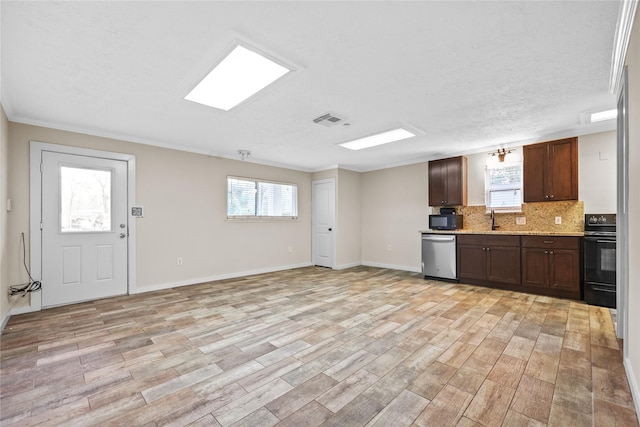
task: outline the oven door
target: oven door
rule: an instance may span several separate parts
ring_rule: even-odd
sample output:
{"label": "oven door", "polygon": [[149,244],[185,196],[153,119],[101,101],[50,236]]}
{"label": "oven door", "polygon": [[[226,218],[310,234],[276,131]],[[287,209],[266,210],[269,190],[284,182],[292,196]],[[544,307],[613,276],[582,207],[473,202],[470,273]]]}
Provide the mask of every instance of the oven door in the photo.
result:
{"label": "oven door", "polygon": [[615,238],[590,236],[584,238],[584,282],[592,282],[616,285],[616,242]]}

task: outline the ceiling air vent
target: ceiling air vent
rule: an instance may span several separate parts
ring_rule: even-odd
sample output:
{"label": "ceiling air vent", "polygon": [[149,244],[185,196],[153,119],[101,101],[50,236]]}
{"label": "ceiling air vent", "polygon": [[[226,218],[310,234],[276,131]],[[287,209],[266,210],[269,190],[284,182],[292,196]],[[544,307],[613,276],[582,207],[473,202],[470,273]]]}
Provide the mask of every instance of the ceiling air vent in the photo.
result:
{"label": "ceiling air vent", "polygon": [[331,113],[328,113],[314,119],[313,122],[327,127],[331,127],[344,122],[344,119],[337,116]]}

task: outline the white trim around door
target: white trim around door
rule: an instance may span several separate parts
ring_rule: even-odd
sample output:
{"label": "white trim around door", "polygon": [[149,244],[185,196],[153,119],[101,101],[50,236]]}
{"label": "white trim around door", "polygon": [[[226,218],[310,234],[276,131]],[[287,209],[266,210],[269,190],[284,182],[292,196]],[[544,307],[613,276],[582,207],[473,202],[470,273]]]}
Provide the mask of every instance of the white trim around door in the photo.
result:
{"label": "white trim around door", "polygon": [[[127,163],[127,210],[129,218],[128,237],[127,241],[128,263],[127,279],[128,285],[128,294],[136,293],[136,218],[131,216],[131,207],[135,205],[135,159],[134,155],[47,143],[31,141],[30,146],[30,254],[31,277],[39,282],[42,278],[42,235],[41,231],[42,211],[42,190],[41,171],[42,153],[46,151],[124,161]],[[30,305],[12,309],[11,314],[18,314],[42,310],[42,292],[35,292],[30,294]]]}

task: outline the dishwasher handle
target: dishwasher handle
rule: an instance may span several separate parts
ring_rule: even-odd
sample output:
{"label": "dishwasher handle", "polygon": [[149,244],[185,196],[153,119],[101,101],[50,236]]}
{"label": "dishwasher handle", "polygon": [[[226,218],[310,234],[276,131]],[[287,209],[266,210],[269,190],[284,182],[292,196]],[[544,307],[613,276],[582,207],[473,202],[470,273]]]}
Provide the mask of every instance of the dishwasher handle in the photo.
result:
{"label": "dishwasher handle", "polygon": [[454,236],[442,236],[426,235],[422,235],[422,240],[430,241],[445,242],[450,242],[455,241],[456,237]]}

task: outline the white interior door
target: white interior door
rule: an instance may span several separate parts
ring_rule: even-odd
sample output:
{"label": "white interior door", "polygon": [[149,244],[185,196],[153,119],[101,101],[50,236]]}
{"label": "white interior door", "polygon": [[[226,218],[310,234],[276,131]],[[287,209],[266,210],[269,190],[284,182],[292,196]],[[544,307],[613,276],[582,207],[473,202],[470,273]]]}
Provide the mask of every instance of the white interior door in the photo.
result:
{"label": "white interior door", "polygon": [[334,258],[335,214],[335,181],[332,179],[313,181],[312,194],[312,200],[313,210],[312,219],[313,263],[318,266],[334,268],[335,262]]}
{"label": "white interior door", "polygon": [[41,167],[42,183],[42,305],[46,307],[96,299],[127,293],[128,286],[127,281],[127,165],[125,161],[43,151]]}

